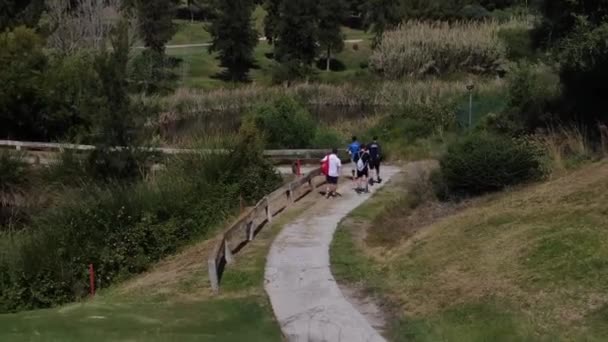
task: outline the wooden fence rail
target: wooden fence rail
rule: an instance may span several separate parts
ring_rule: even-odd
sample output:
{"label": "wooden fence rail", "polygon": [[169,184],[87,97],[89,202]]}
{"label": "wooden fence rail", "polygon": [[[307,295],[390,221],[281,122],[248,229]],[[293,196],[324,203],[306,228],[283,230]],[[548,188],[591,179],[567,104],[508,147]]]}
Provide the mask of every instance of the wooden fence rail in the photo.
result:
{"label": "wooden fence rail", "polygon": [[[67,144],[63,143],[50,143],[4,140],[0,140],[0,148],[9,149],[13,149],[19,151],[32,151],[55,152],[71,151],[84,152],[93,150],[97,147],[91,145]],[[273,158],[290,158],[313,159],[320,158],[326,154],[328,150],[318,149],[297,149],[295,150],[267,150],[263,152],[265,156]],[[170,155],[198,153],[224,153],[228,150],[220,149],[182,149],[172,148],[150,147],[141,147],[140,150],[151,152],[157,152]],[[123,149],[126,147],[114,147],[115,150]]]}
{"label": "wooden fence rail", "polygon": [[224,268],[234,260],[234,254],[238,253],[246,244],[254,239],[257,231],[265,224],[270,223],[275,216],[325,182],[324,179],[317,184],[316,178],[322,175],[321,169],[316,169],[306,175],[287,184],[268,195],[258,202],[255,207],[248,210],[227,229],[223,233],[216,243],[207,260],[208,269],[211,286],[214,291],[219,291],[219,285]]}

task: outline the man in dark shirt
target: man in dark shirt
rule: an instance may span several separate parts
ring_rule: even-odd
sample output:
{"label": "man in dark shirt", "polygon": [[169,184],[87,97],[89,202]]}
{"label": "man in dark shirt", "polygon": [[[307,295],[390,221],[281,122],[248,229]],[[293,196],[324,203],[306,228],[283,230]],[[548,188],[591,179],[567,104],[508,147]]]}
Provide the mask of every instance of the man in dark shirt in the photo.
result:
{"label": "man in dark shirt", "polygon": [[[382,152],[380,144],[377,142],[378,138],[374,137],[372,143],[368,146],[370,158],[369,166],[371,170],[376,172],[377,183],[381,183],[383,181],[380,177],[380,165],[382,158]],[[371,177],[373,180],[373,172]]]}

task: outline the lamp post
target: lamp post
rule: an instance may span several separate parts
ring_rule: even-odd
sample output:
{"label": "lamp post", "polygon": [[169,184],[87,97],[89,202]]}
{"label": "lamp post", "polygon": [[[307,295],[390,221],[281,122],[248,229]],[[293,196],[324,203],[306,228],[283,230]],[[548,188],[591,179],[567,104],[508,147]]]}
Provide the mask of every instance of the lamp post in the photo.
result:
{"label": "lamp post", "polygon": [[467,85],[466,87],[469,93],[469,109],[468,126],[470,130],[472,127],[472,121],[473,101],[473,91],[475,87],[475,86],[471,80]]}

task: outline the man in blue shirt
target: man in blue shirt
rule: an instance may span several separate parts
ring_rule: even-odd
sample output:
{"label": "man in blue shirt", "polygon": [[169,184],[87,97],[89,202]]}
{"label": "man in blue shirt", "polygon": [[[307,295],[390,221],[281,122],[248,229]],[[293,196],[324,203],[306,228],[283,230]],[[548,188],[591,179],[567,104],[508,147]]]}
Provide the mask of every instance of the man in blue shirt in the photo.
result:
{"label": "man in blue shirt", "polygon": [[356,165],[361,147],[361,145],[358,141],[356,136],[352,136],[352,141],[350,145],[348,145],[347,150],[349,154],[351,159],[352,169],[352,175],[354,181],[356,177]]}

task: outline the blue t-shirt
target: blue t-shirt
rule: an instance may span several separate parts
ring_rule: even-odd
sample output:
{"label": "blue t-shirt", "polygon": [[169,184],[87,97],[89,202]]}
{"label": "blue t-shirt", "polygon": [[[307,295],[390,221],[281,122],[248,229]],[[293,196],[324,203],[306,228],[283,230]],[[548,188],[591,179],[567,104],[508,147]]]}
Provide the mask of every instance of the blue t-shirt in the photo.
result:
{"label": "blue t-shirt", "polygon": [[350,152],[351,158],[354,158],[358,156],[360,149],[360,143],[357,141],[355,141],[348,146],[348,151]]}

